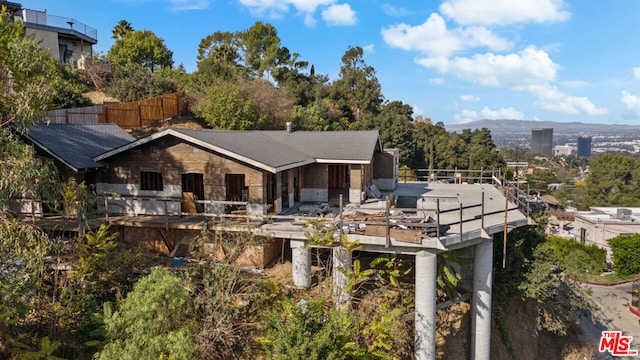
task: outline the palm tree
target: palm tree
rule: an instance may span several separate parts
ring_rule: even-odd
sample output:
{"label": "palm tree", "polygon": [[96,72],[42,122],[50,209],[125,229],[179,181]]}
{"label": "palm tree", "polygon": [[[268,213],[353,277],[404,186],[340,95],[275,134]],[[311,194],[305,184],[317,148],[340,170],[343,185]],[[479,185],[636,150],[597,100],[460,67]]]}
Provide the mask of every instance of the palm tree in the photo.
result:
{"label": "palm tree", "polygon": [[123,19],[124,20],[120,20],[114,28],[112,32],[112,39],[117,40],[123,37],[128,33],[133,31],[134,30],[131,24],[127,21]]}

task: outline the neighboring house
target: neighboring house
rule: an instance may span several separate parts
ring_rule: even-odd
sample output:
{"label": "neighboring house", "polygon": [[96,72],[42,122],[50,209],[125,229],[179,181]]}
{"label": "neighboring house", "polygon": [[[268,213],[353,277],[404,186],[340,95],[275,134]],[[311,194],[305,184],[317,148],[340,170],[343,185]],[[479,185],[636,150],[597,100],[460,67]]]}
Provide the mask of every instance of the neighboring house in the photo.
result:
{"label": "neighboring house", "polygon": [[0,7],[4,6],[11,15],[17,20],[23,22],[27,34],[35,37],[40,43],[42,47],[49,49],[53,57],[62,63],[69,64],[74,63],[83,57],[89,58],[93,58],[93,45],[97,44],[97,30],[77,20],[71,18],[53,15],[49,14],[45,11],[41,11],[26,9],[22,8],[22,4],[6,1],[0,1]]}
{"label": "neighboring house", "polygon": [[549,220],[547,224],[545,233],[548,235],[552,235],[571,239],[575,239],[575,235],[573,231],[574,227],[573,223],[575,219],[575,212],[565,211],[552,210],[548,212],[549,216]]}
{"label": "neighboring house", "polygon": [[[248,201],[247,212],[253,215],[284,212],[298,202],[327,202],[343,193],[347,202],[359,203],[363,201],[368,187],[375,184],[391,191],[397,182],[397,150],[383,151],[377,131],[310,132],[302,131],[235,131],[167,129],[107,152],[93,159],[110,165],[96,186],[98,192],[150,198],[176,199],[168,211],[175,211],[181,199],[208,200],[201,211],[209,213],[224,212],[224,205],[212,201]],[[133,206],[133,212],[137,214],[160,214],[162,209],[141,202]],[[131,211],[132,206],[128,204],[125,208]]]}
{"label": "neighboring house", "polygon": [[75,124],[38,124],[31,127],[28,133],[24,137],[35,146],[36,154],[42,157],[53,159],[59,172],[63,178],[74,177],[79,182],[84,181],[89,185],[95,186],[100,170],[107,167],[106,163],[93,160],[94,157],[112,149],[131,143],[136,139],[114,123],[85,125]]}
{"label": "neighboring house", "polygon": [[640,233],[640,208],[604,207],[592,207],[589,212],[578,212],[573,223],[575,236],[577,240],[586,245],[590,245],[594,244],[602,248],[607,250],[607,256],[610,260],[611,252],[607,240],[622,235]]}

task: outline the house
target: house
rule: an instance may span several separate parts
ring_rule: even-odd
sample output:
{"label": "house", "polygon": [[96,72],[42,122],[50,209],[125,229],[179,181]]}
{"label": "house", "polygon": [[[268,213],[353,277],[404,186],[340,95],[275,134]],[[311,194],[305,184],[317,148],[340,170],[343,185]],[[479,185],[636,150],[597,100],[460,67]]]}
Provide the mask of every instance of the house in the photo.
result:
{"label": "house", "polygon": [[610,260],[611,252],[607,240],[622,235],[640,233],[640,208],[604,207],[593,207],[587,212],[578,212],[575,217],[573,224],[577,240],[586,245],[590,245],[594,244],[602,248],[607,250],[607,256]]}
{"label": "house", "polygon": [[53,15],[49,14],[45,11],[24,9],[20,3],[4,1],[0,1],[0,7],[4,6],[10,14],[24,24],[27,35],[35,37],[40,43],[42,47],[49,49],[53,57],[62,63],[68,64],[74,63],[84,57],[89,58],[93,58],[93,45],[97,44],[97,30],[77,20],[71,18]]}
{"label": "house", "polygon": [[[300,202],[330,202],[341,194],[353,203],[361,203],[365,198],[367,188],[375,184],[383,190],[392,190],[397,181],[397,150],[383,151],[377,131],[308,132],[304,131],[236,131],[176,129],[170,128],[111,150],[92,159],[109,165],[96,184],[97,193],[116,193],[126,197],[174,199],[167,211],[178,211],[181,201],[189,199],[199,199],[203,205],[197,212],[218,213],[225,211],[223,202],[246,202],[247,214],[259,216],[269,213],[279,214]],[[159,204],[141,200],[134,204],[130,201],[108,210],[110,211],[151,215],[164,213]]]}
{"label": "house", "polygon": [[[114,124],[93,124],[89,125],[69,124],[48,124],[41,123],[31,127],[28,133],[21,136],[34,146],[36,156],[52,160],[60,176],[64,179],[71,177],[75,178],[78,182],[84,182],[90,188],[95,188],[99,172],[106,167],[106,163],[93,160],[94,157],[111,149],[130,143],[136,139]],[[10,204],[10,209],[18,213],[29,213],[35,215],[42,215],[43,211],[42,203],[36,199],[11,199]]]}
{"label": "house", "polygon": [[79,182],[84,181],[89,185],[95,186],[99,171],[107,167],[105,162],[97,161],[93,158],[109,150],[131,143],[135,138],[115,124],[108,123],[104,124],[42,124],[33,125],[24,137],[34,145],[38,156],[52,159],[63,178],[74,177]]}

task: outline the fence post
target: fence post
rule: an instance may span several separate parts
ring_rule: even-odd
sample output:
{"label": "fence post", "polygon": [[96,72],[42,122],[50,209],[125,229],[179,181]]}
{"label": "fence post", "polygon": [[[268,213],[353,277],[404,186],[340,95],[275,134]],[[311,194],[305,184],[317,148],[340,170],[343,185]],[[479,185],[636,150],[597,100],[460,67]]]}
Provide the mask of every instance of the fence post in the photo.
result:
{"label": "fence post", "polygon": [[140,103],[138,103],[137,108],[139,124],[140,128],[141,127],[143,126],[142,121],[141,107]]}
{"label": "fence post", "polygon": [[460,242],[462,242],[463,226],[463,205],[461,201],[459,204],[459,219],[460,223],[459,227],[460,235]]}
{"label": "fence post", "polygon": [[105,215],[106,223],[109,224],[110,224],[110,221],[108,207],[108,197],[106,196],[104,197]]}

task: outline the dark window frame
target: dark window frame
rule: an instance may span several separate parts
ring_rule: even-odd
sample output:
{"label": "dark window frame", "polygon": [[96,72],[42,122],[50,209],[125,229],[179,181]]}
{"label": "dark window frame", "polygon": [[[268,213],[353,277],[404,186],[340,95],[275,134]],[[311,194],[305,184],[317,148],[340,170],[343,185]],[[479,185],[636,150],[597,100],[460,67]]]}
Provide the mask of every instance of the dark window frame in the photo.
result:
{"label": "dark window frame", "polygon": [[163,191],[163,178],[162,173],[158,172],[142,171],[140,173],[140,186],[141,190]]}

